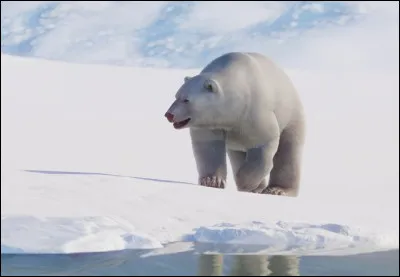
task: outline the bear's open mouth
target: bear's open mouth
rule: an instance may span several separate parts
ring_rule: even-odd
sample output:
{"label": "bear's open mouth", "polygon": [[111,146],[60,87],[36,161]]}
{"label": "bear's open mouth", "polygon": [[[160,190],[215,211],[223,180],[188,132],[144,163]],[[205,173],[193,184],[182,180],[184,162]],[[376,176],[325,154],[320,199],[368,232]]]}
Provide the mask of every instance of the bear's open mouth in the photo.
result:
{"label": "bear's open mouth", "polygon": [[173,125],[175,129],[178,129],[182,128],[188,124],[191,119],[192,118],[188,118],[188,119],[178,122],[173,123]]}

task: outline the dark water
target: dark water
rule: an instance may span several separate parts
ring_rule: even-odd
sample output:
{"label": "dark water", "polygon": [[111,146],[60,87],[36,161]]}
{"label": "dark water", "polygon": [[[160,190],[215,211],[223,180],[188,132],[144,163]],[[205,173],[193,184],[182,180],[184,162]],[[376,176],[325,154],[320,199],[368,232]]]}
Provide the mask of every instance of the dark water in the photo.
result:
{"label": "dark water", "polygon": [[130,276],[140,275],[155,276],[177,275],[208,276],[212,275],[241,276],[268,276],[293,276],[297,275],[314,276],[320,275],[325,276],[351,275],[356,276],[399,276],[399,250],[343,256],[278,256],[256,255],[209,255],[199,254],[193,250],[172,254],[146,255],[152,251],[146,250],[128,250],[104,253],[91,253],[60,255],[49,255],[9,254],[1,255],[1,276],[49,276],[53,275],[72,276],[82,275],[91,276],[99,275]]}

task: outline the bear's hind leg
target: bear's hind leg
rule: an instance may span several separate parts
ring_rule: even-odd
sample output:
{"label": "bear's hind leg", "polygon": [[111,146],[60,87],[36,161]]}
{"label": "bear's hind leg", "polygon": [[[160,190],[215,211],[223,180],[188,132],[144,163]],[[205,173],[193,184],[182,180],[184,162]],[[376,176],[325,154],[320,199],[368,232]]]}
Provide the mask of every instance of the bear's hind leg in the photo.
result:
{"label": "bear's hind leg", "polygon": [[273,169],[271,170],[268,187],[261,193],[296,197],[298,195],[301,171],[301,163],[304,140],[304,127],[301,122],[297,122],[295,125],[284,130],[281,134],[278,149],[273,160]]}
{"label": "bear's hind leg", "polygon": [[[231,150],[227,150],[232,169],[233,175],[235,179],[236,184],[238,184],[237,175],[237,174],[239,170],[245,162],[247,153],[246,152]],[[250,192],[258,193],[264,190],[267,186],[265,178],[264,178],[256,189]],[[237,187],[239,189],[240,189],[238,185]]]}
{"label": "bear's hind leg", "polygon": [[226,156],[226,148],[224,134],[222,131],[201,129],[191,129],[190,133],[192,141],[192,146],[199,177],[198,183],[202,186],[218,188],[225,188],[227,175]]}

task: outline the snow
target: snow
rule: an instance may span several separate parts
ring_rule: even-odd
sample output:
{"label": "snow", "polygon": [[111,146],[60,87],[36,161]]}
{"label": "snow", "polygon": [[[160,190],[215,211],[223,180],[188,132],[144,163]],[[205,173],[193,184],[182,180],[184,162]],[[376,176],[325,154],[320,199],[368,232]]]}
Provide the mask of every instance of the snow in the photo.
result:
{"label": "snow", "polygon": [[[297,55],[304,50],[304,45],[312,46],[309,50],[314,63],[329,58],[331,63],[341,66],[346,63],[346,68],[361,64],[359,57],[374,59],[375,55],[370,55],[370,49],[381,52],[381,56],[390,53],[388,57],[375,59],[378,64],[391,59],[398,42],[398,17],[399,3],[395,1],[261,1],[231,2],[213,1],[40,1],[1,1],[1,45],[3,53],[82,63],[93,63],[142,66],[174,66],[190,68],[203,66],[204,61],[228,51],[236,50],[260,52],[272,56],[281,63],[288,65],[295,63],[304,64],[304,53]],[[353,59],[344,59],[332,54],[338,50],[340,46],[340,55],[351,50],[353,57],[359,59],[356,64]],[[377,16],[379,20],[366,28],[365,21]],[[357,32],[348,33],[351,28],[358,28]],[[383,25],[377,30],[376,25]]]}
{"label": "snow", "polygon": [[308,118],[308,129],[301,190],[298,199],[236,192],[230,170],[227,190],[196,186],[197,174],[187,130],[175,131],[163,116],[184,76],[195,74],[196,70],[115,67],[104,65],[88,65],[15,57],[2,54],[1,59],[1,249],[2,253],[69,253],[110,251],[126,249],[155,249],[155,254],[164,251],[181,251],[186,247],[167,248],[170,243],[194,243],[202,253],[219,247],[222,252],[273,253],[312,255],[333,255],[399,248],[398,203],[398,71],[347,71],[323,72],[287,69],[304,100]]}
{"label": "snow", "polygon": [[[43,218],[31,216],[15,216],[2,218],[2,241],[5,240],[7,244],[2,245],[2,253],[28,252],[51,253],[97,252],[99,251],[120,250],[132,248],[139,249],[149,249],[162,247],[159,241],[138,232],[131,226],[122,224],[112,218],[104,217],[61,218]],[[27,239],[30,243],[26,244]]]}

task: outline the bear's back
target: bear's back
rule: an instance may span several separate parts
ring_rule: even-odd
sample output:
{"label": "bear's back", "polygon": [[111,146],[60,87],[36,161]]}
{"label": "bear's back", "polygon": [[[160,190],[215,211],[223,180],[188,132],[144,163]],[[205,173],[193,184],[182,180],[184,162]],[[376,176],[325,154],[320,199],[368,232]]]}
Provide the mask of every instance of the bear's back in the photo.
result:
{"label": "bear's back", "polygon": [[261,54],[253,52],[229,52],[218,57],[205,66],[200,74],[206,74],[221,75],[232,80],[239,80],[245,78],[243,81],[251,82],[260,86],[267,90],[268,96],[272,100],[276,97],[283,96],[287,98],[297,94],[297,93],[288,75],[275,63],[267,57]]}
{"label": "bear's back", "polygon": [[298,93],[293,84],[290,78],[283,69],[276,64],[270,59],[265,56],[258,53],[251,53],[245,53],[255,59],[260,65],[263,71],[263,77],[268,84],[269,90],[271,90],[272,94],[269,98],[270,101],[274,101],[274,112],[276,115],[279,124],[282,130],[291,120],[297,120],[304,116],[303,106]]}
{"label": "bear's back", "polygon": [[[226,83],[235,83],[239,88],[243,82],[252,87],[250,93],[253,100],[252,113],[260,114],[267,110],[275,112],[279,125],[283,129],[292,119],[303,116],[303,108],[296,90],[289,77],[280,67],[267,57],[261,54],[253,52],[230,52],[220,56],[212,61],[202,70],[201,74],[214,74],[225,79]],[[245,93],[239,90],[237,93]],[[254,116],[250,116],[254,121]]]}

